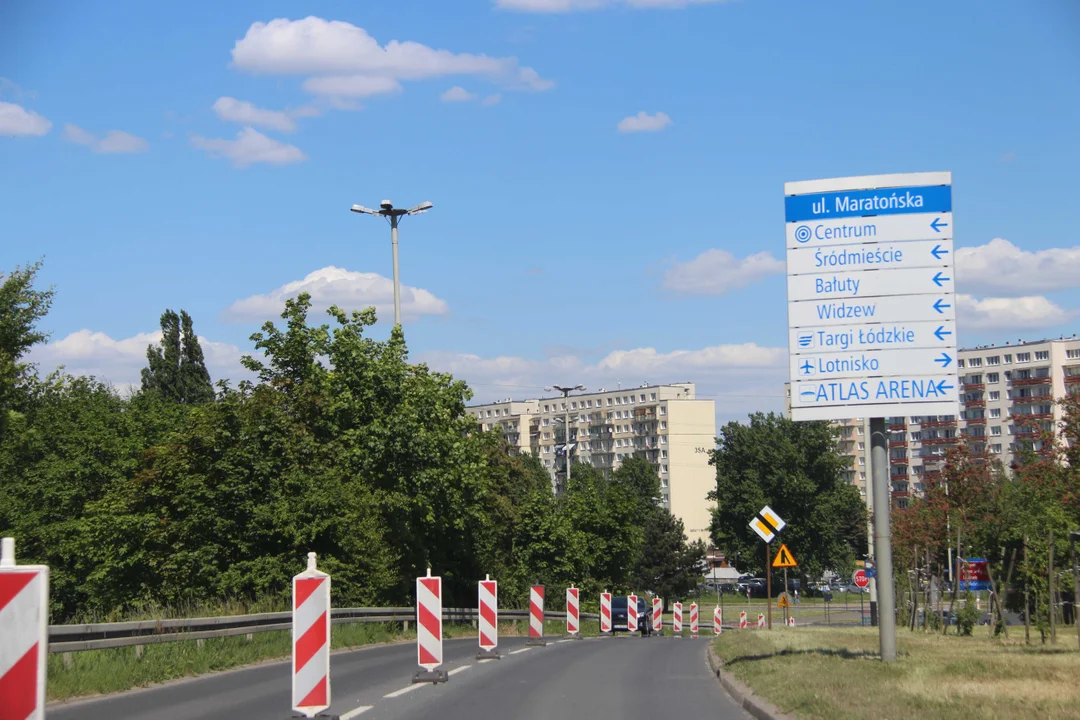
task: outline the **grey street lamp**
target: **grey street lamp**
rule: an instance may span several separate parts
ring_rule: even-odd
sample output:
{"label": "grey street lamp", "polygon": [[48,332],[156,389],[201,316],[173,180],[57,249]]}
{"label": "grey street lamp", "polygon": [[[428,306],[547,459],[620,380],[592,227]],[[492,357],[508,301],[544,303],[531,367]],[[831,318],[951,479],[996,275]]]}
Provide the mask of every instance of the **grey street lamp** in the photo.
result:
{"label": "grey street lamp", "polygon": [[400,217],[408,215],[417,215],[430,210],[434,205],[430,202],[425,202],[408,209],[394,208],[390,200],[383,200],[380,204],[380,210],[375,210],[359,205],[353,205],[350,211],[364,214],[382,216],[389,221],[391,228],[393,267],[394,319],[396,325],[401,325],[400,308],[400,291],[398,253],[398,226]]}
{"label": "grey street lamp", "polygon": [[578,385],[571,387],[566,387],[555,385],[548,387],[544,387],[546,391],[556,391],[561,392],[564,398],[564,418],[565,440],[566,474],[567,484],[571,476],[571,456],[569,410],[569,405],[566,401],[566,399],[572,391],[582,391],[586,389],[584,385]]}

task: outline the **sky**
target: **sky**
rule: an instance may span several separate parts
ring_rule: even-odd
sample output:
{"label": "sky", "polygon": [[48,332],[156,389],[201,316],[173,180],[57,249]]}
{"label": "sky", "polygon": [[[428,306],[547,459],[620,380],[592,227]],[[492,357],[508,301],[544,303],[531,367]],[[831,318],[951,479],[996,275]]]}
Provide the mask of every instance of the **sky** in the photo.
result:
{"label": "sky", "polygon": [[551,383],[594,388],[691,381],[716,404],[719,423],[782,408],[787,356],[783,197],[785,181],[886,173],[952,171],[956,233],[958,333],[961,346],[1074,334],[1080,327],[1080,248],[1074,220],[1080,147],[1080,6],[1070,0],[872,3],[851,0],[466,0],[178,2],[8,0],[0,6],[0,273],[42,258],[40,283],[57,291],[44,327],[51,339],[30,355],[41,369],[95,375],[122,390],[137,381],[165,308],[191,313],[214,378],[245,378],[238,359],[254,349],[248,338],[300,291],[312,294],[318,320],[327,306],[376,307],[381,320],[371,334],[385,338],[392,322],[392,266],[386,221],[349,212],[351,205],[434,203],[433,210],[400,223],[400,266],[404,327],[412,358],[470,381],[477,401],[538,397]]}

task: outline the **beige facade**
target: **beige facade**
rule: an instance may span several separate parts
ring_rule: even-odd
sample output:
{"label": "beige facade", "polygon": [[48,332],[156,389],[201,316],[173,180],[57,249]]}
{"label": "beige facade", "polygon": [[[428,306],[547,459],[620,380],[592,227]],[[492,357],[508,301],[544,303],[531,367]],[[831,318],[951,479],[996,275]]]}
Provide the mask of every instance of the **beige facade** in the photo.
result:
{"label": "beige facade", "polygon": [[708,464],[710,451],[715,447],[716,426],[714,400],[697,398],[693,382],[667,385],[647,385],[559,397],[515,401],[511,399],[467,408],[484,430],[501,429],[505,439],[520,451],[535,454],[551,475],[556,492],[561,488],[565,475],[566,421],[568,417],[572,460],[610,472],[631,456],[644,457],[657,469],[661,482],[662,504],[683,521],[688,540],[707,540],[711,506],[705,496],[715,488],[715,470]]}
{"label": "beige facade", "polygon": [[[959,350],[957,368],[961,385],[961,416],[888,418],[890,468],[893,496],[898,506],[906,505],[908,497],[924,492],[924,480],[938,472],[945,453],[965,438],[972,452],[999,461],[1008,469],[1019,446],[1032,442],[1034,433],[1023,424],[1034,421],[1043,429],[1056,428],[1061,418],[1061,408],[1055,402],[1069,392],[1080,392],[1080,339],[1074,337],[992,345]],[[852,469],[845,478],[866,496],[870,460],[869,419],[856,419],[834,422],[841,430],[840,451],[852,458]],[[790,385],[786,385],[786,412],[790,418]]]}

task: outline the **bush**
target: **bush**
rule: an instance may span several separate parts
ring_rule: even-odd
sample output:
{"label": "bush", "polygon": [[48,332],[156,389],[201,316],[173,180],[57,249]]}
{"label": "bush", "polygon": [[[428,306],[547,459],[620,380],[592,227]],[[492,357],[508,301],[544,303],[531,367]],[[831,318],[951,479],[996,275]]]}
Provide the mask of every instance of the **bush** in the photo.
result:
{"label": "bush", "polygon": [[969,590],[962,595],[963,604],[956,612],[957,623],[958,627],[958,633],[965,636],[971,636],[981,614],[977,608],[975,598],[972,592]]}

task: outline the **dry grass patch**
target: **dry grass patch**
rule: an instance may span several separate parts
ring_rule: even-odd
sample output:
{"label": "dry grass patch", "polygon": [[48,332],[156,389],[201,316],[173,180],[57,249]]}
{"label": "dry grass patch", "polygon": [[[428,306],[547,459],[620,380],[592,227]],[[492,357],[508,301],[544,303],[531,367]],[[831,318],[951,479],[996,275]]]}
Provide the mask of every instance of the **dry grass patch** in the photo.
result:
{"label": "dry grass patch", "polygon": [[837,720],[872,717],[887,720],[954,718],[1080,718],[1080,653],[1063,641],[1058,647],[1026,646],[1020,641],[1006,644],[980,637],[965,638],[898,631],[899,660],[892,665],[879,662],[877,628],[808,627],[767,631],[727,632],[714,643],[728,670],[762,696],[800,718]]}

